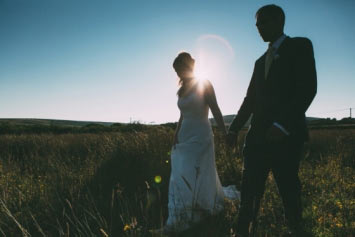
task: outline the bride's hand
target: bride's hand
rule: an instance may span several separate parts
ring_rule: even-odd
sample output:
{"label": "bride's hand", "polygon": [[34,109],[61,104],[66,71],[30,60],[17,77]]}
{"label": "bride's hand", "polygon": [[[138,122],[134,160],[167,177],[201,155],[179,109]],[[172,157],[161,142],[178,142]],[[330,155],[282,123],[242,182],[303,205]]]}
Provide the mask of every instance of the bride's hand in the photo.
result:
{"label": "bride's hand", "polygon": [[174,137],[173,145],[173,149],[177,148],[176,147],[176,144],[180,143],[179,142],[177,137]]}

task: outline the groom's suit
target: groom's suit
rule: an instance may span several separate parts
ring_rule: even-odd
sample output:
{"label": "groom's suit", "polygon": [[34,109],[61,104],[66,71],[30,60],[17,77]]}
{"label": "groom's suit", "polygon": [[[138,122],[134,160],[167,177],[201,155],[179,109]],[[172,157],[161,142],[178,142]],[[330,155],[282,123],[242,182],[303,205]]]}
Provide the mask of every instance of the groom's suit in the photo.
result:
{"label": "groom's suit", "polygon": [[[241,203],[237,227],[241,233],[247,233],[248,225],[258,213],[260,199],[263,195],[265,182],[270,170],[272,171],[284,204],[286,218],[291,226],[296,227],[301,219],[300,191],[301,189],[298,174],[300,156],[304,141],[308,139],[308,130],[306,124],[305,113],[312,101],[316,93],[317,84],[315,64],[312,43],[308,38],[294,38],[286,37],[276,51],[272,53],[269,67],[265,66],[267,58],[267,52],[255,62],[254,71],[244,100],[229,129],[230,132],[238,132],[252,115],[251,125],[245,140],[244,151],[244,164],[241,193]],[[270,141],[267,137],[268,130],[275,125],[287,134],[281,141]]]}

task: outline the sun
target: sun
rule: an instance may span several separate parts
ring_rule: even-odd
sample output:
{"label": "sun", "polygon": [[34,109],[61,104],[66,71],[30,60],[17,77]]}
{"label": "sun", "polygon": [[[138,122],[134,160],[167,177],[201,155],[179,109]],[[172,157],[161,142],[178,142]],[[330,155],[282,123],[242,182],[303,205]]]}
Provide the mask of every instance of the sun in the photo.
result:
{"label": "sun", "polygon": [[213,53],[205,49],[203,50],[200,49],[196,57],[195,69],[194,70],[194,75],[196,79],[197,80],[201,82],[206,80],[215,81],[217,80],[220,73],[221,66],[220,63],[221,63],[217,57],[214,57]]}
{"label": "sun", "polygon": [[210,73],[210,70],[203,65],[203,63],[198,59],[196,62],[194,72],[195,79],[198,85],[198,91],[202,92],[205,84],[207,82],[205,81],[212,78],[209,77]]}
{"label": "sun", "polygon": [[196,50],[194,54],[196,59],[194,73],[195,78],[199,81],[210,80],[213,84],[220,83],[226,73],[229,69],[228,66],[231,61],[234,57],[234,51],[232,47],[229,42],[220,36],[216,35],[202,35],[197,39],[196,43]]}
{"label": "sun", "polygon": [[206,70],[206,69],[203,65],[200,60],[202,59],[199,59],[201,58],[197,59],[194,71],[194,75],[196,79],[196,80],[200,81],[206,79],[208,76],[208,70]]}

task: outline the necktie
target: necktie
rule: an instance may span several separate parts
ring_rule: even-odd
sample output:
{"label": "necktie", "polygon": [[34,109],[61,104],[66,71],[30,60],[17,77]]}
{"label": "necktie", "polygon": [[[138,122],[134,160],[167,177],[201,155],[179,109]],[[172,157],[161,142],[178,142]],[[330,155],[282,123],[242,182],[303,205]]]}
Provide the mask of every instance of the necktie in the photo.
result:
{"label": "necktie", "polygon": [[265,65],[265,79],[266,79],[271,65],[273,60],[274,47],[270,46],[269,47],[266,54]]}

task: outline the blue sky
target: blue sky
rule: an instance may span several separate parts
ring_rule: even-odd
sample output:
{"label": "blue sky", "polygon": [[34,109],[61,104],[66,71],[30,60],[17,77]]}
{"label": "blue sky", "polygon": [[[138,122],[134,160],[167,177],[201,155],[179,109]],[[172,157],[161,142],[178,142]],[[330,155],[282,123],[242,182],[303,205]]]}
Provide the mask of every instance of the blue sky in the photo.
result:
{"label": "blue sky", "polygon": [[311,39],[314,47],[318,77],[318,93],[306,116],[343,118],[350,113],[346,108],[355,107],[355,32],[354,21],[355,4],[352,0],[278,1],[234,1],[230,0],[210,1],[156,0],[134,1],[54,1],[0,0],[0,118],[42,118],[123,122],[138,120],[145,123],[160,123],[178,120],[179,113],[176,103],[177,77],[171,65],[176,55],[183,50],[190,52],[199,64],[200,74],[213,83],[223,115],[236,113],[243,100],[249,83],[255,60],[266,51],[267,44],[262,41],[256,29],[254,15],[258,8],[266,4],[273,3],[280,5],[286,13],[285,33],[291,36],[303,36]]}

